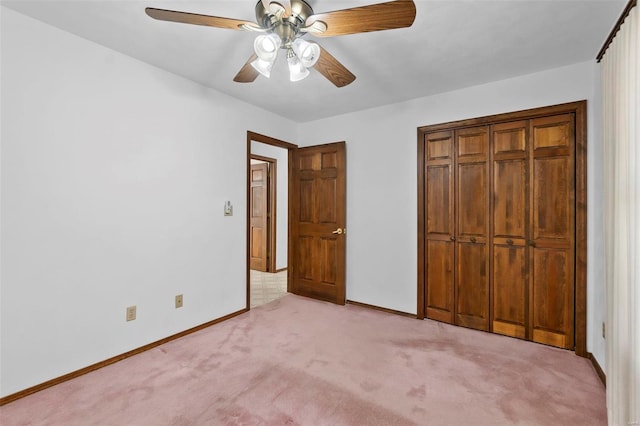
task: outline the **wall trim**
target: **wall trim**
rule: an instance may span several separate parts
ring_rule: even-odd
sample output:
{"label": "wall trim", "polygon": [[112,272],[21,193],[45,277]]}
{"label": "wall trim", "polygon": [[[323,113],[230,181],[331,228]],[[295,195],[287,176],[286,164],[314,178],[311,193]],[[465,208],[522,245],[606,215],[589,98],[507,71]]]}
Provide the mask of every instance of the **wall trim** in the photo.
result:
{"label": "wall trim", "polygon": [[594,369],[596,373],[600,379],[605,388],[606,388],[606,376],[603,370],[594,356],[592,352],[587,352],[587,357],[591,362]]}
{"label": "wall trim", "polygon": [[276,269],[275,272],[276,273],[282,272],[287,270],[289,268],[285,267],[284,268]]}
{"label": "wall trim", "polygon": [[397,315],[403,316],[415,319],[416,315],[414,314],[382,307],[375,305],[368,304],[360,302],[350,300],[346,300],[346,303],[352,305],[366,308],[384,312]]}
{"label": "wall trim", "polygon": [[425,204],[424,193],[425,187],[424,136],[427,132],[431,132],[448,129],[452,127],[469,127],[498,122],[512,121],[565,113],[575,113],[575,223],[575,302],[574,309],[575,321],[574,325],[575,353],[582,357],[588,357],[586,348],[587,332],[587,149],[587,100],[582,100],[567,103],[462,120],[419,127],[417,131],[417,184],[418,190],[417,197],[418,203],[417,264],[418,279],[417,286],[417,319],[425,319],[425,240],[424,235],[426,227],[425,218]]}
{"label": "wall trim", "polygon": [[81,376],[133,356],[149,350],[161,345],[209,327],[242,314],[249,311],[245,308],[240,310],[210,321],[159,340],[105,360],[66,374],[1,398],[0,399],[0,406],[2,406],[35,393]]}

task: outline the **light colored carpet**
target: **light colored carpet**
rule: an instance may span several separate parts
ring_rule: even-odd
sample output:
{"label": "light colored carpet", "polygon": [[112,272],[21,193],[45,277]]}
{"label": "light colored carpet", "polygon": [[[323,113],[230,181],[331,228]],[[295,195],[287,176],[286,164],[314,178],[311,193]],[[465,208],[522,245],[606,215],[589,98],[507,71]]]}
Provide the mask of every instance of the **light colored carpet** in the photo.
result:
{"label": "light colored carpet", "polygon": [[282,298],[237,317],[76,379],[45,390],[0,408],[0,424],[5,425],[333,425],[606,425],[605,391],[588,361],[568,351],[429,321],[421,321],[351,305],[343,307],[287,294]]}

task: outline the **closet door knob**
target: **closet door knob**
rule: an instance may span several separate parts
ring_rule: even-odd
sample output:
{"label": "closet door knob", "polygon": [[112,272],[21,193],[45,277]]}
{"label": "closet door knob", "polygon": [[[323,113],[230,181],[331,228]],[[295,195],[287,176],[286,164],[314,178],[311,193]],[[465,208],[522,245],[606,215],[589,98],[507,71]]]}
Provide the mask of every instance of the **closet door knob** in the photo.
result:
{"label": "closet door knob", "polygon": [[452,241],[456,241],[456,237],[455,236],[451,236],[450,239]]}
{"label": "closet door knob", "polygon": [[506,242],[508,245],[513,245],[514,241],[511,239],[507,239]]}
{"label": "closet door knob", "polygon": [[471,237],[470,240],[472,243],[476,243],[476,239],[475,237]]}

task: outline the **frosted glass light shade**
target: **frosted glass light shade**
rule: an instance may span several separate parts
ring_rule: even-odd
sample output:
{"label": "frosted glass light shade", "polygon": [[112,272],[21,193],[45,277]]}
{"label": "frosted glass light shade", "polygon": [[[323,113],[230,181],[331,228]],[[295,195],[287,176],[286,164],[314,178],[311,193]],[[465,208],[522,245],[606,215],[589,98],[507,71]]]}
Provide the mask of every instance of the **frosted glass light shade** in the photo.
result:
{"label": "frosted glass light shade", "polygon": [[299,38],[294,40],[291,47],[296,55],[299,59],[303,66],[307,68],[314,66],[318,60],[320,55],[320,48],[318,44],[311,42]]}
{"label": "frosted glass light shade", "polygon": [[275,61],[275,55],[270,61],[266,61],[260,58],[258,58],[252,62],[251,61],[251,66],[264,76],[268,78],[270,77],[270,73],[272,68]]}
{"label": "frosted glass light shade", "polygon": [[308,68],[304,67],[302,63],[298,57],[294,55],[289,55],[287,59],[290,73],[290,81],[294,82],[299,81],[307,77],[309,74]]}
{"label": "frosted glass light shade", "polygon": [[261,59],[265,61],[269,61],[277,56],[278,50],[280,48],[282,41],[278,35],[271,33],[272,34],[261,35],[257,36],[254,42],[254,50],[257,56]]}

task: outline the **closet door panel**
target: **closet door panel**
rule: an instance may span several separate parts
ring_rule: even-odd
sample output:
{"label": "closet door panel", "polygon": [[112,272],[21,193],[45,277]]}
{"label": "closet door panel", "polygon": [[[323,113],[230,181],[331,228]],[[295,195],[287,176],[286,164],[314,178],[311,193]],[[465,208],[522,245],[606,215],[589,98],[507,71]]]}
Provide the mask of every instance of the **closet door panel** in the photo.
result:
{"label": "closet door panel", "polygon": [[456,264],[456,324],[482,330],[489,330],[488,323],[489,304],[488,291],[487,244],[457,243]]}
{"label": "closet door panel", "polygon": [[427,219],[426,223],[427,233],[433,236],[438,235],[444,235],[448,238],[452,235],[453,221],[453,209],[451,172],[451,168],[448,164],[440,165],[428,166],[426,174],[429,184],[427,191],[426,204],[426,213]]}
{"label": "closet door panel", "polygon": [[453,263],[454,255],[454,246],[452,242],[440,241],[435,241],[427,241],[426,254],[429,264],[426,277],[428,285],[426,288],[426,316],[429,318],[449,323],[453,323],[453,285],[454,267]]}
{"label": "closet door panel", "polygon": [[458,165],[458,192],[457,197],[458,219],[457,224],[459,237],[465,236],[486,237],[487,233],[487,227],[488,205],[487,201],[488,185],[488,180],[486,163],[463,163]]}
{"label": "closet door panel", "polygon": [[489,228],[489,170],[488,166],[489,138],[489,128],[485,126],[456,130],[456,231],[456,272],[455,276],[456,324],[483,330],[489,330],[489,248],[488,244]]}
{"label": "closet door panel", "polygon": [[567,332],[573,329],[573,289],[571,283],[573,265],[568,249],[543,249],[535,248],[533,256],[533,296],[532,300],[533,318],[533,341],[565,348],[573,347],[572,335]]}
{"label": "closet door panel", "polygon": [[524,239],[527,235],[527,180],[527,158],[514,158],[516,159],[494,160],[493,199],[493,228],[494,236]]}
{"label": "closet door panel", "polygon": [[493,332],[520,338],[526,338],[527,299],[527,289],[526,285],[528,273],[527,269],[526,248],[522,245],[499,244],[494,242],[493,251]]}
{"label": "closet door panel", "polygon": [[454,322],[454,233],[454,176],[453,172],[454,150],[453,132],[446,131],[427,134],[424,139],[426,192],[425,201],[425,224],[426,230],[425,253],[425,313],[428,318],[450,323]]}
{"label": "closet door panel", "polygon": [[528,267],[527,242],[529,221],[528,210],[528,124],[527,120],[499,124],[492,126],[493,145],[492,178],[493,197],[492,202],[492,247],[493,251],[491,277],[490,281],[492,300],[492,330],[496,333],[527,339],[528,311],[528,286],[529,278]]}
{"label": "closet door panel", "polygon": [[529,318],[532,326],[532,340],[564,348],[574,348],[574,342],[575,207],[574,122],[572,113],[530,120],[530,131],[532,138],[531,156],[532,160],[531,173],[531,216],[530,256],[532,279],[532,285],[529,293],[531,310]]}
{"label": "closet door panel", "polygon": [[534,162],[533,187],[533,239],[543,239],[569,242],[573,232],[571,214],[572,210],[571,199],[571,187],[572,174],[570,168],[570,158],[563,156],[559,157],[547,157],[535,158]]}

